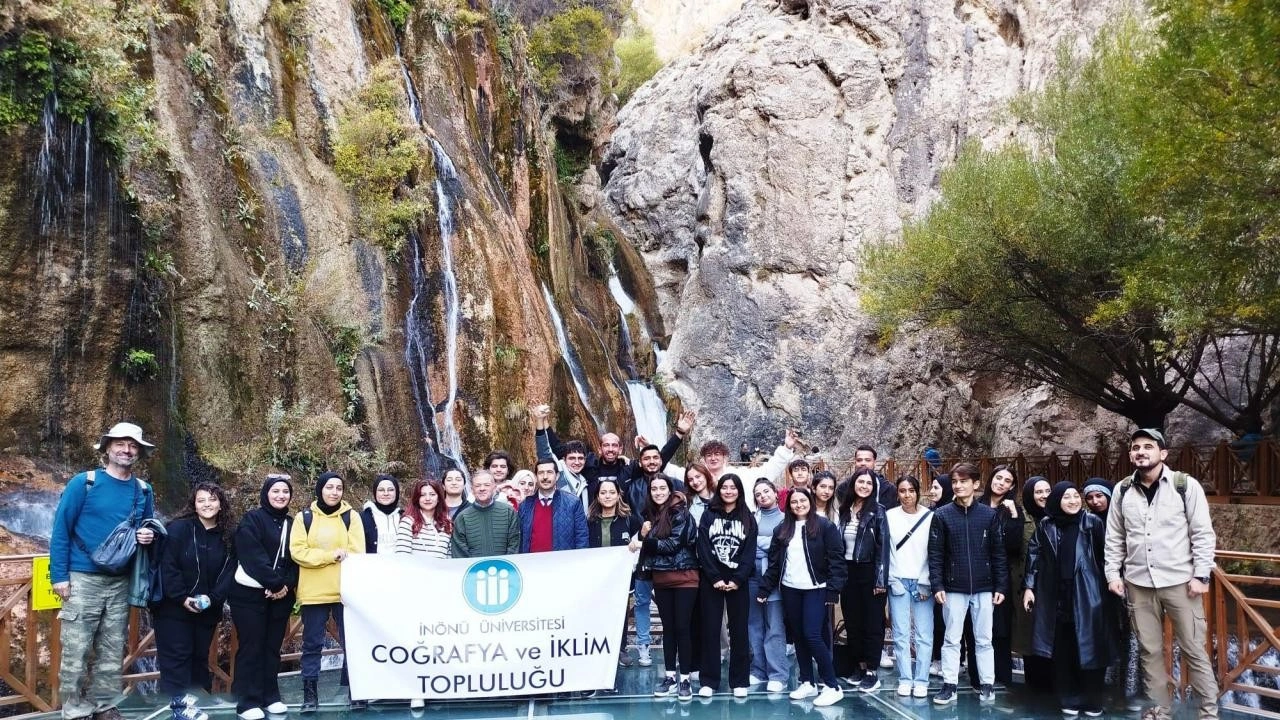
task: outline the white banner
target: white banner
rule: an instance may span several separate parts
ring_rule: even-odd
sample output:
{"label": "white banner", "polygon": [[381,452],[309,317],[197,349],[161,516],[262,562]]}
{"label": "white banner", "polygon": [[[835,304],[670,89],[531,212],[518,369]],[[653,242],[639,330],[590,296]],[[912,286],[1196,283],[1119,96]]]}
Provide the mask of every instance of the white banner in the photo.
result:
{"label": "white banner", "polygon": [[353,699],[470,698],[566,692],[613,687],[625,619],[628,591],[635,558],[625,546],[475,559],[436,560],[406,555],[350,555],[341,565],[341,593],[345,614],[346,650]]}

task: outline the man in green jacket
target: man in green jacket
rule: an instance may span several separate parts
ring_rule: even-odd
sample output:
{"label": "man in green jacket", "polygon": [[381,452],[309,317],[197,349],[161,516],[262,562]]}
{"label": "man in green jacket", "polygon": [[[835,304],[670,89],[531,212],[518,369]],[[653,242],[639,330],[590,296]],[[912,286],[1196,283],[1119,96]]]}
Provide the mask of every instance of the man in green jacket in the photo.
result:
{"label": "man in green jacket", "polygon": [[496,481],[488,470],[478,470],[471,476],[471,487],[474,501],[455,516],[451,544],[453,558],[478,558],[518,553],[520,547],[521,533],[517,514],[507,502],[495,502]]}

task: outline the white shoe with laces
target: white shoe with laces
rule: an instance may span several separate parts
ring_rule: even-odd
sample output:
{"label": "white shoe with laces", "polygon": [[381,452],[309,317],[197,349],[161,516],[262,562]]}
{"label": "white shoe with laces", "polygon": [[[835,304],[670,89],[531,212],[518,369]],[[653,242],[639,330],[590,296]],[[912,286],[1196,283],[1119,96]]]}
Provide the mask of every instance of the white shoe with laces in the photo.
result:
{"label": "white shoe with laces", "polygon": [[838,687],[824,687],[814,700],[813,703],[815,707],[823,707],[833,705],[841,701],[844,697],[844,691]]}
{"label": "white shoe with laces", "polygon": [[896,693],[899,696],[906,697],[911,695],[912,691],[912,683],[909,681],[900,681],[897,686]]}
{"label": "white shoe with laces", "polygon": [[816,687],[811,682],[803,682],[794,690],[790,693],[789,697],[794,700],[801,700],[817,696],[819,693]]}

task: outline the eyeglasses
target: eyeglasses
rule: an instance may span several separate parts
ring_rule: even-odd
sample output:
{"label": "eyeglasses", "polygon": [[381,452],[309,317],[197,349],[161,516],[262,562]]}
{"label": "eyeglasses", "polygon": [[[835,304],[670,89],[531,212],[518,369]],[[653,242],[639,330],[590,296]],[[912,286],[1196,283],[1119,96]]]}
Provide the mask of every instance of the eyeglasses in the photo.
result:
{"label": "eyeglasses", "polygon": [[291,480],[291,476],[287,474],[278,474],[273,473],[265,475],[267,480],[280,480],[289,481]]}

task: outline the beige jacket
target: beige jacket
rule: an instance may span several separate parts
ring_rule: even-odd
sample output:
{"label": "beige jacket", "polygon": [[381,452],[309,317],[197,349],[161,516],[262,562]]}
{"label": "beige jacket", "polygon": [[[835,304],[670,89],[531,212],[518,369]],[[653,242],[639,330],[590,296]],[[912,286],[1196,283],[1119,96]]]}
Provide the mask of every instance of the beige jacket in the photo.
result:
{"label": "beige jacket", "polygon": [[1138,586],[1150,588],[1163,588],[1187,583],[1191,578],[1209,576],[1213,568],[1216,540],[1203,487],[1196,479],[1188,477],[1184,503],[1171,478],[1171,470],[1164,466],[1154,501],[1149,503],[1135,474],[1132,486],[1120,498],[1120,483],[1116,486],[1112,506],[1108,514],[1105,549],[1105,575],[1108,582],[1121,578]]}

